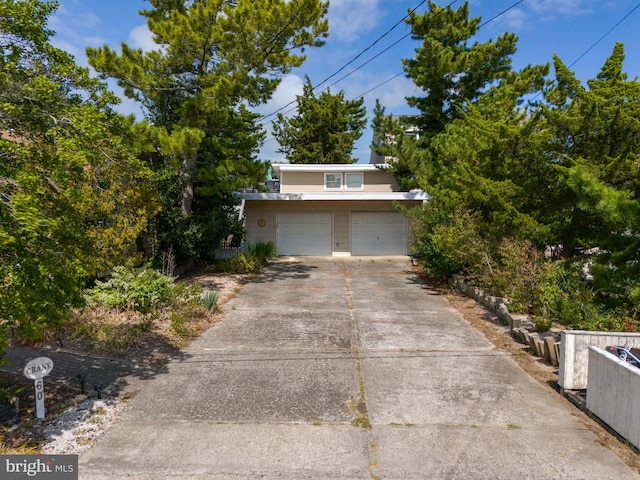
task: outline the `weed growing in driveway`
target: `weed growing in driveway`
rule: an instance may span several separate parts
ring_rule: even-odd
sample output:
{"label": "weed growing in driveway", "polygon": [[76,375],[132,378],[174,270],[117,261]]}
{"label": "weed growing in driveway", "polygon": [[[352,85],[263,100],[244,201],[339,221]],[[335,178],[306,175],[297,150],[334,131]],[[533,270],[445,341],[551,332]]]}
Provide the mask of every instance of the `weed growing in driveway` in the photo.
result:
{"label": "weed growing in driveway", "polygon": [[371,424],[366,409],[366,405],[361,401],[352,401],[349,406],[355,417],[351,422],[352,426],[360,428],[364,428],[371,429]]}
{"label": "weed growing in driveway", "polygon": [[370,429],[371,427],[370,420],[366,417],[358,416],[351,421],[351,425],[355,427],[362,428]]}

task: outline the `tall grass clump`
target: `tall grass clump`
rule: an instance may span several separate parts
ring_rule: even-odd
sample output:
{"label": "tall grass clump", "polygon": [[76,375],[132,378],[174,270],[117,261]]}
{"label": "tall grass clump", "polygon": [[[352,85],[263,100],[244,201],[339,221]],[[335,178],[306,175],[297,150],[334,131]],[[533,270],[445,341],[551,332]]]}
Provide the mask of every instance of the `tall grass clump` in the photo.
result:
{"label": "tall grass clump", "polygon": [[276,246],[274,242],[270,241],[259,241],[254,243],[249,243],[246,247],[246,253],[251,256],[259,259],[262,265],[267,263],[270,259],[276,256]]}
{"label": "tall grass clump", "polygon": [[207,310],[212,311],[218,311],[220,307],[219,308],[220,296],[220,292],[216,291],[208,291],[203,295],[202,300]]}

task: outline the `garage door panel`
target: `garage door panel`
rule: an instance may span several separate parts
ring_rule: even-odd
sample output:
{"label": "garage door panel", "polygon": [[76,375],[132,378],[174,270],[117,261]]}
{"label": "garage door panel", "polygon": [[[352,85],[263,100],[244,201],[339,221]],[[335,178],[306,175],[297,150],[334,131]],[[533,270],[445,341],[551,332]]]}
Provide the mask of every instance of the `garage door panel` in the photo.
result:
{"label": "garage door panel", "polygon": [[277,245],[278,255],[314,255],[327,256],[331,255],[332,243],[332,215],[329,213],[290,213],[284,212],[277,215]]}
{"label": "garage door panel", "polygon": [[351,218],[351,238],[352,242],[351,253],[355,255],[405,255],[407,230],[405,217],[400,212],[353,212]]}

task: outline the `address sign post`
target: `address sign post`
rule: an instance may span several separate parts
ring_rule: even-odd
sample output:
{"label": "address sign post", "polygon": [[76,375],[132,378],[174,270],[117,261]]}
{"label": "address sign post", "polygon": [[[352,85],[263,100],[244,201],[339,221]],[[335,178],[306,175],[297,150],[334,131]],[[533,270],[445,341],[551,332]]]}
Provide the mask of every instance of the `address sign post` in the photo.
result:
{"label": "address sign post", "polygon": [[53,368],[53,361],[47,357],[39,357],[28,362],[24,368],[23,372],[26,377],[35,381],[35,386],[34,390],[35,396],[36,416],[39,420],[45,418],[44,397],[44,385],[43,378],[49,374]]}

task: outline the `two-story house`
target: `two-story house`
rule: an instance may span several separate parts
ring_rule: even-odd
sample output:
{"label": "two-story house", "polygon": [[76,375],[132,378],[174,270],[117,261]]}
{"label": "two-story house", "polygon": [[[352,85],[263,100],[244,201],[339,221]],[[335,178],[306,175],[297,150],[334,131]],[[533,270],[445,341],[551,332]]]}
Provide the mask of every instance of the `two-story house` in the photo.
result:
{"label": "two-story house", "polygon": [[365,164],[272,164],[273,172],[279,179],[279,191],[268,193],[243,193],[244,209],[247,242],[272,241],[276,244],[278,255],[344,256],[377,255],[407,255],[409,246],[409,229],[407,219],[396,208],[397,204],[409,207],[418,206],[428,199],[428,195],[422,191],[402,192],[391,174],[379,165]]}

